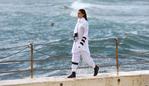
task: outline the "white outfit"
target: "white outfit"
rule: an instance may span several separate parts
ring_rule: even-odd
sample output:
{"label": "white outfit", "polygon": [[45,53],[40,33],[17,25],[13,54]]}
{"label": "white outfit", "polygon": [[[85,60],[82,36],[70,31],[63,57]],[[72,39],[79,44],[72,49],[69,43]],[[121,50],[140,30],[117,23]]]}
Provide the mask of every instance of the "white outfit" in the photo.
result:
{"label": "white outfit", "polygon": [[90,66],[94,68],[95,66],[95,64],[93,60],[90,56],[90,53],[88,45],[88,22],[83,18],[79,18],[76,25],[74,30],[74,34],[77,33],[78,33],[76,37],[75,36],[73,45],[72,50],[72,71],[74,71],[74,73],[77,69],[79,61],[80,61],[80,57],[82,57],[85,62]]}
{"label": "white outfit", "polygon": [[[83,51],[82,50],[87,52],[90,53],[89,51],[88,44],[88,22],[83,18],[79,19],[78,20],[74,30],[74,33],[78,33],[78,39],[74,41],[72,49],[72,53],[75,53],[81,51],[79,50]],[[82,48],[78,48],[80,45],[80,43],[83,37],[87,37],[86,38],[85,42],[83,46],[80,47]]]}

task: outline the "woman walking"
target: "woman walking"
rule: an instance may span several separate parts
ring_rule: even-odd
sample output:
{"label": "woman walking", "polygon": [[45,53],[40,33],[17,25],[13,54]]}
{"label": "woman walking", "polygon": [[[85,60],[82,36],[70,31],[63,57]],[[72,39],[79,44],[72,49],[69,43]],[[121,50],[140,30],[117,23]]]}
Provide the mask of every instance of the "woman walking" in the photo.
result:
{"label": "woman walking", "polygon": [[78,12],[78,20],[74,30],[73,38],[74,36],[74,41],[72,49],[72,64],[71,69],[72,67],[72,71],[71,75],[68,76],[68,78],[75,78],[76,76],[76,72],[80,59],[81,56],[82,58],[87,64],[93,68],[94,68],[94,72],[93,76],[96,76],[98,74],[99,68],[94,62],[90,55],[90,53],[88,45],[88,24],[86,11],[83,9],[79,9]]}

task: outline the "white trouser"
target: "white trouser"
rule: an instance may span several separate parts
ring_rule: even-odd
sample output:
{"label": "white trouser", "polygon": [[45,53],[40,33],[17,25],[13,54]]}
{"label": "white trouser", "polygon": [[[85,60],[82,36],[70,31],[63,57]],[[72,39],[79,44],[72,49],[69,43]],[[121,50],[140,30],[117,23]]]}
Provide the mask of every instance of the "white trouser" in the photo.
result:
{"label": "white trouser", "polygon": [[79,51],[81,52],[73,53],[72,54],[72,66],[71,67],[73,72],[76,72],[78,66],[79,60],[80,62],[80,57],[82,57],[83,61],[87,63],[87,64],[93,68],[95,68],[95,64],[93,60],[90,55],[91,54],[85,51]]}

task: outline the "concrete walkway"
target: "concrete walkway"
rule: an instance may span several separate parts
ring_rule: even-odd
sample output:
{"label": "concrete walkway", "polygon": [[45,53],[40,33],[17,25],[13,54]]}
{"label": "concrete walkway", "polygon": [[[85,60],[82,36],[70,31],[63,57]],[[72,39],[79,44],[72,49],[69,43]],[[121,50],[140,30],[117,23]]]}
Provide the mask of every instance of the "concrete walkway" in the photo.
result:
{"label": "concrete walkway", "polygon": [[8,80],[0,81],[0,86],[149,86],[149,70],[146,70],[142,71],[136,71],[124,72],[120,72],[118,77],[116,74],[117,73],[102,73],[95,77],[94,77],[90,75],[80,76],[74,79],[70,79],[62,77],[57,78],[51,77],[47,77],[31,79],[24,79],[12,80]]}

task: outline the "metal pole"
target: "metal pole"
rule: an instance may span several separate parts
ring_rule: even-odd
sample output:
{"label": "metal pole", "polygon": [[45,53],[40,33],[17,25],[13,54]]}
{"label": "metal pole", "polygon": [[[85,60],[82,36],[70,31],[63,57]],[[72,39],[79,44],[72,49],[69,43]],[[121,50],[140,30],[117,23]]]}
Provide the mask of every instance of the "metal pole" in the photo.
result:
{"label": "metal pole", "polygon": [[118,55],[118,48],[119,42],[118,38],[115,38],[116,44],[116,49],[115,53],[116,59],[116,63],[117,75],[119,75],[119,62],[118,58],[119,60]]}
{"label": "metal pole", "polygon": [[34,64],[33,57],[33,45],[34,44],[30,43],[30,70],[31,78],[33,78],[34,71],[33,62]]}

